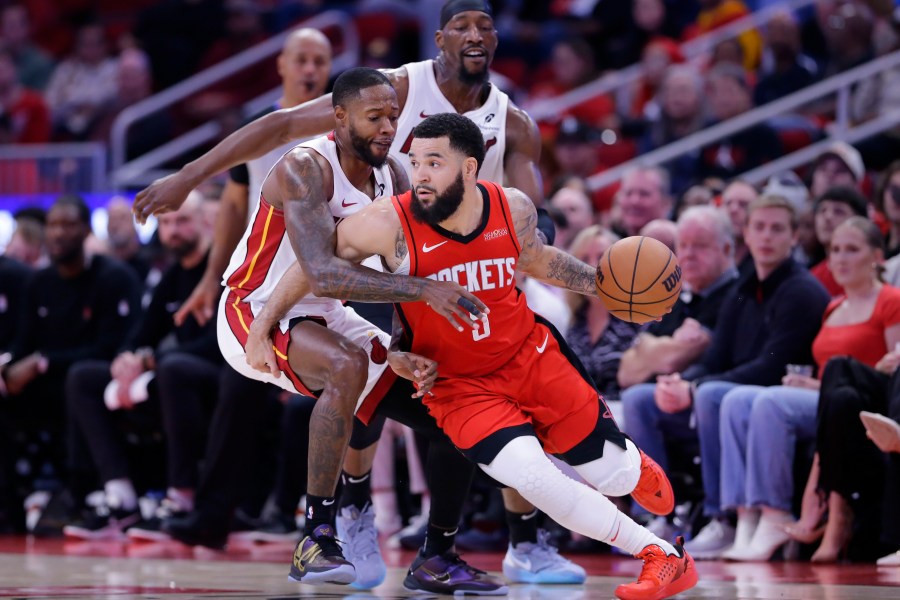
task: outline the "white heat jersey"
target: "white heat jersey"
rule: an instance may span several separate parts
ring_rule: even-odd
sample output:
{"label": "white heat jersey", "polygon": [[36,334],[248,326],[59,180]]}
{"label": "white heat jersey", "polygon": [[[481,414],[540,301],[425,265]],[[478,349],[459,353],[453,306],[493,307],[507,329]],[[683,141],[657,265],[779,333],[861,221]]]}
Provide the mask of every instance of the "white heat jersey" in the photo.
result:
{"label": "white heat jersey", "polygon": [[[435,78],[433,60],[405,64],[409,78],[408,93],[404,108],[398,119],[395,141],[391,147],[391,154],[409,171],[408,152],[412,138],[412,129],[428,116],[439,113],[456,113],[457,111],[441,92]],[[479,179],[493,181],[501,184],[505,182],[503,169],[506,139],[506,115],[509,102],[508,96],[499,90],[496,85],[492,85],[487,100],[481,107],[463,114],[474,122],[481,130],[484,138],[486,153],[484,162],[478,175]]]}
{"label": "white heat jersey", "polygon": [[283,155],[298,145],[297,139],[292,141],[246,163],[249,178],[248,193],[248,219],[255,213],[258,207],[261,189],[263,182],[274,165]]}
{"label": "white heat jersey", "polygon": [[[297,260],[287,236],[283,211],[271,206],[260,193],[259,203],[251,217],[250,222],[232,257],[224,276],[224,285],[244,302],[249,303],[253,314],[257,314],[268,300],[283,275]],[[337,149],[332,133],[297,145],[314,150],[326,159],[332,167],[334,187],[329,199],[329,206],[336,220],[350,216],[374,200],[352,185],[341,168],[337,154]],[[317,297],[311,294],[305,297],[288,312],[286,319],[331,311],[342,304],[338,299]],[[390,196],[394,194],[393,184],[389,168],[387,164],[373,171],[376,196]],[[381,267],[376,261],[374,267]]]}

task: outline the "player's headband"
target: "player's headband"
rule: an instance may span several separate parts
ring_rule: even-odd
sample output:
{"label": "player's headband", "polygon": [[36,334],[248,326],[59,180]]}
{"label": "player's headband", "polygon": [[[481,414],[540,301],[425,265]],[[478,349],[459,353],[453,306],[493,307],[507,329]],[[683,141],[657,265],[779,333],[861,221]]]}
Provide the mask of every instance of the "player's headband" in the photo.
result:
{"label": "player's headband", "polygon": [[440,28],[443,29],[449,21],[456,15],[462,12],[471,11],[477,11],[485,13],[493,18],[493,13],[491,5],[487,0],[451,0],[442,6],[440,17]]}

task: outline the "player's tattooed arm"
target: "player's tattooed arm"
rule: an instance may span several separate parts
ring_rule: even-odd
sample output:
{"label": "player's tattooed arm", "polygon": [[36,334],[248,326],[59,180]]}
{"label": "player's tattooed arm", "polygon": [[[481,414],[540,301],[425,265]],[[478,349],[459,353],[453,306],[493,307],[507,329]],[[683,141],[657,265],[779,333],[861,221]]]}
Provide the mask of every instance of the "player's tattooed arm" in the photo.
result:
{"label": "player's tattooed arm", "polygon": [[514,188],[505,188],[506,193],[514,223],[515,231],[521,247],[518,265],[519,270],[526,274],[546,283],[585,295],[596,295],[595,268],[557,248],[543,243],[541,237],[537,235],[536,226],[538,218],[534,205],[525,194]]}
{"label": "player's tattooed arm", "polygon": [[277,168],[275,173],[279,180],[279,188],[284,191],[284,210],[288,237],[315,295],[367,302],[415,301],[421,299],[427,287],[426,280],[419,278],[401,278],[364,267],[336,255],[336,227],[326,196],[322,168],[309,153],[296,151],[282,161],[283,168]]}

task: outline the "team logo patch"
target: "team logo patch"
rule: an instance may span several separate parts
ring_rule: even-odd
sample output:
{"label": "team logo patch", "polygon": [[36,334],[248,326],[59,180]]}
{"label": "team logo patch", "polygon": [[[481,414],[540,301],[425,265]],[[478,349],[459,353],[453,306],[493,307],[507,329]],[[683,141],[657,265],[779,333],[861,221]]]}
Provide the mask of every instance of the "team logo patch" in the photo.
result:
{"label": "team logo patch", "polygon": [[387,358],[387,350],[381,341],[379,337],[373,337],[371,341],[372,345],[370,353],[371,360],[376,364],[384,364]]}

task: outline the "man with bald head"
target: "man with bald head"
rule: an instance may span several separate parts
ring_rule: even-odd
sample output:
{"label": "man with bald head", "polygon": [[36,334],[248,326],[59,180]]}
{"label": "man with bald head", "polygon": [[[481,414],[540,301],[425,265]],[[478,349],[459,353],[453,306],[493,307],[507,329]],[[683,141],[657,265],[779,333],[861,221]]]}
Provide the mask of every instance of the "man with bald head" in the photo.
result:
{"label": "man with bald head", "polygon": [[[72,421],[74,434],[73,447],[80,449],[85,443],[89,453],[72,452],[71,459],[77,472],[96,470],[104,484],[104,502],[94,515],[82,522],[64,527],[67,536],[88,539],[107,539],[121,535],[124,528],[136,524],[140,517],[137,502],[138,492],[132,483],[127,457],[125,437],[119,426],[123,419],[139,431],[152,432],[162,430],[166,432],[169,495],[185,494],[196,486],[197,468],[208,423],[202,416],[215,398],[221,361],[213,321],[201,326],[191,317],[176,327],[172,315],[199,280],[206,267],[210,238],[204,222],[202,194],[193,191],[179,210],[159,217],[158,228],[160,244],[175,259],[154,290],[151,301],[113,360],[84,360],[73,365],[66,380],[67,413]],[[171,334],[177,340],[174,347],[162,344]]]}

